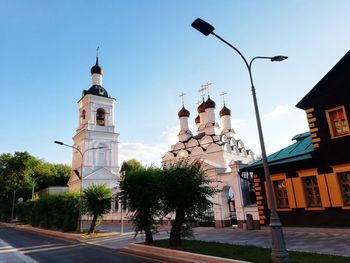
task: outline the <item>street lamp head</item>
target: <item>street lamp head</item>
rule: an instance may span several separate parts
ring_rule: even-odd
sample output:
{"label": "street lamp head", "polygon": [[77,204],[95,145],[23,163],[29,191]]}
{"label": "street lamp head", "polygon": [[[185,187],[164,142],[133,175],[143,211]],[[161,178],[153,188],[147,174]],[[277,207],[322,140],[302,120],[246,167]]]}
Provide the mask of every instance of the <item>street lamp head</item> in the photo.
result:
{"label": "street lamp head", "polygon": [[289,57],[286,56],[278,55],[279,56],[275,56],[271,58],[272,63],[273,62],[277,61],[278,62],[285,60]]}
{"label": "street lamp head", "polygon": [[55,141],[53,142],[60,145],[64,145],[64,143],[59,141]]}
{"label": "street lamp head", "polygon": [[206,36],[207,36],[212,33],[215,29],[214,27],[205,21],[199,18],[195,19],[191,25],[192,25],[192,27],[196,29],[202,33]]}

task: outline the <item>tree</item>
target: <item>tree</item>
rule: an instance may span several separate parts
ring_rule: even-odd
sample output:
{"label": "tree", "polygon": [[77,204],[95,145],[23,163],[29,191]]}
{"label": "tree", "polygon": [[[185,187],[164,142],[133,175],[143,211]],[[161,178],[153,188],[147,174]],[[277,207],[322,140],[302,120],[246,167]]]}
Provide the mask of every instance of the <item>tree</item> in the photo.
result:
{"label": "tree", "polygon": [[175,212],[175,220],[173,223],[170,234],[170,247],[178,247],[181,243],[181,236],[184,223],[188,220],[193,220],[203,217],[206,210],[212,206],[212,202],[208,199],[217,191],[214,187],[210,186],[211,182],[207,177],[202,168],[201,162],[197,161],[190,163],[184,160],[163,168],[163,175],[160,182],[162,187],[161,195],[162,211],[166,214],[171,212]]}
{"label": "tree", "polygon": [[127,173],[131,171],[132,170],[142,169],[143,167],[142,163],[139,161],[135,159],[131,159],[127,161],[123,161],[121,168],[121,171],[123,171]]}
{"label": "tree", "polygon": [[156,223],[155,216],[159,210],[159,203],[160,185],[159,183],[162,172],[162,170],[158,168],[152,167],[145,168],[141,167],[142,168],[132,169],[127,172],[121,184],[121,198],[126,201],[129,211],[134,212],[133,216],[131,218],[135,227],[135,235],[143,231],[145,232],[145,242],[148,244],[153,243],[153,238],[152,231],[156,229]]}
{"label": "tree", "polygon": [[83,211],[93,216],[93,217],[88,234],[90,234],[94,232],[96,225],[97,219],[105,214],[109,211],[112,195],[112,191],[104,185],[97,185],[93,184],[84,190],[82,197]]}

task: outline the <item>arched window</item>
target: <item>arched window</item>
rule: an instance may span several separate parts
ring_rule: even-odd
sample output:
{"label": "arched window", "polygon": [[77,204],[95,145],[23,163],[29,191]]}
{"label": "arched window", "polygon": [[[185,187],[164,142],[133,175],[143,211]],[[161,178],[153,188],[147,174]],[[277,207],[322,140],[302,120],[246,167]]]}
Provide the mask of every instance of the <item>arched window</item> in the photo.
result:
{"label": "arched window", "polygon": [[83,122],[85,120],[86,116],[86,111],[84,110],[82,110],[81,114],[80,118],[81,116],[81,122]]}
{"label": "arched window", "polygon": [[96,113],[96,121],[97,125],[101,126],[105,126],[105,111],[103,109],[99,108]]}

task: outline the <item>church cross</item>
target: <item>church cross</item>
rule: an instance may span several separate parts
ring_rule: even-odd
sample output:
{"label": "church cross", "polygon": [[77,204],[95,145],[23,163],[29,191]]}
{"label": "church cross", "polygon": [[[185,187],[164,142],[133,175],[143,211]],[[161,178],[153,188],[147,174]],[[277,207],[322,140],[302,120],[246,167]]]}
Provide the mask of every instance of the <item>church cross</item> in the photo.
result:
{"label": "church cross", "polygon": [[208,93],[208,97],[210,94],[210,85],[212,85],[212,83],[209,83],[208,81],[203,85],[201,86],[205,87]]}
{"label": "church cross", "polygon": [[181,92],[179,96],[180,97],[181,97],[182,106],[184,106],[184,96],[187,94],[183,92]]}
{"label": "church cross", "polygon": [[99,51],[99,47],[98,45],[96,50],[97,58],[98,56]]}
{"label": "church cross", "polygon": [[225,105],[225,95],[227,95],[227,93],[226,92],[222,92],[221,91],[220,96],[222,96],[223,100],[223,104]]}
{"label": "church cross", "polygon": [[203,85],[201,85],[201,88],[197,91],[201,93],[202,98],[203,98],[207,90],[207,88]]}

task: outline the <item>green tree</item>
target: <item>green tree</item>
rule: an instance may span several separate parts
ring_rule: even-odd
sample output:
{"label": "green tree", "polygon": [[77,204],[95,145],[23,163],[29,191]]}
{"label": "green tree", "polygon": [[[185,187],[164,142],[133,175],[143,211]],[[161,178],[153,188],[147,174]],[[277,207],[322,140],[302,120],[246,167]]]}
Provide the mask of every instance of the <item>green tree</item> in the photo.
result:
{"label": "green tree", "polygon": [[180,161],[180,162],[164,167],[160,183],[162,187],[161,196],[162,210],[164,214],[175,212],[175,219],[172,226],[170,234],[170,247],[178,247],[181,243],[181,239],[183,228],[185,222],[203,217],[206,210],[212,206],[212,202],[208,199],[218,190],[211,186],[211,182],[205,174],[204,170],[202,168],[201,162],[197,161],[190,163],[186,161]]}
{"label": "green tree", "polygon": [[142,163],[139,161],[135,159],[131,159],[127,161],[123,161],[121,168],[121,171],[123,171],[127,173],[132,170],[142,169],[143,167]]}
{"label": "green tree", "polygon": [[83,190],[82,201],[83,212],[92,215],[93,217],[88,234],[90,234],[94,232],[96,225],[97,219],[107,213],[110,209],[111,200],[112,196],[112,191],[104,185],[97,185],[94,184]]}
{"label": "green tree", "polygon": [[148,244],[153,243],[153,238],[152,231],[156,229],[156,222],[155,217],[159,209],[160,178],[162,174],[162,170],[158,168],[152,167],[144,168],[138,168],[129,170],[121,183],[121,198],[125,200],[129,211],[133,212],[133,216],[131,218],[135,227],[135,235],[143,231],[145,232],[145,242]]}

